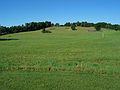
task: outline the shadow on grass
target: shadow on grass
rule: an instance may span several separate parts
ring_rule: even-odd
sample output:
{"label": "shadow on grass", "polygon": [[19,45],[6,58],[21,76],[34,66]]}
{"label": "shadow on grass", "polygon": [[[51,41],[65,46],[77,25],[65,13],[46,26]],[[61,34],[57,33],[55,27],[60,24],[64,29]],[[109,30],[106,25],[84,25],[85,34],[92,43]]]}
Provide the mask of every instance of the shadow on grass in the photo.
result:
{"label": "shadow on grass", "polygon": [[20,39],[10,38],[0,38],[0,41],[9,41],[14,40],[18,40]]}

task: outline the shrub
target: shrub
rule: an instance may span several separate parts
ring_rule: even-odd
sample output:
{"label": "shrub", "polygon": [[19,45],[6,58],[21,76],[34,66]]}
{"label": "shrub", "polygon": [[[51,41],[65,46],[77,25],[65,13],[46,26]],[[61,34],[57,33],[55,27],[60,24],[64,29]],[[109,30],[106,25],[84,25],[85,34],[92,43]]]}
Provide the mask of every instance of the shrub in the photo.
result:
{"label": "shrub", "polygon": [[71,28],[73,30],[77,30],[75,25],[72,25]]}
{"label": "shrub", "polygon": [[96,24],[95,27],[96,31],[100,31],[101,29],[101,25],[100,24]]}
{"label": "shrub", "polygon": [[42,33],[53,33],[50,31],[46,30],[42,30]]}

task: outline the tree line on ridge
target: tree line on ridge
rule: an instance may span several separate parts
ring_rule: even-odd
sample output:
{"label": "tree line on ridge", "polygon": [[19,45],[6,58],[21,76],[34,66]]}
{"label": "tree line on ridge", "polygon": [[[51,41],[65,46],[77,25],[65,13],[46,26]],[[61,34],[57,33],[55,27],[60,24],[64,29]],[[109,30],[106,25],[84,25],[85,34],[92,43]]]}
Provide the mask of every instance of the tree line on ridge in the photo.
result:
{"label": "tree line on ridge", "polygon": [[55,24],[49,21],[44,21],[46,22],[34,22],[26,23],[22,25],[8,27],[6,26],[0,26],[0,35],[10,34],[14,33],[25,32],[39,30],[43,29],[45,32],[45,28],[51,27],[54,26],[60,27],[65,26],[69,26],[73,28],[77,26],[86,27],[95,27],[97,31],[98,29],[98,32],[101,28],[112,29],[113,30],[120,31],[120,25],[118,24],[114,24],[103,22],[95,23],[81,22],[77,21],[79,22],[70,23],[72,22],[67,22],[63,25],[58,24],[60,23],[55,23]]}

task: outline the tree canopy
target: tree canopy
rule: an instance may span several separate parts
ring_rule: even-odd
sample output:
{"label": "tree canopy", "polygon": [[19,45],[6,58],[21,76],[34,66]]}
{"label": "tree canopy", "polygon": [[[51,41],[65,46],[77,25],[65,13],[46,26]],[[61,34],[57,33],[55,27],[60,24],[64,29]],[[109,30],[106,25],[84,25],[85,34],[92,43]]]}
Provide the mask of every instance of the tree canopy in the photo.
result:
{"label": "tree canopy", "polygon": [[14,26],[8,27],[4,26],[0,26],[0,35],[8,34],[13,33],[23,32],[32,31],[43,29],[49,27],[51,27],[53,24],[51,22],[47,21],[45,22],[34,22],[26,23],[23,25]]}
{"label": "tree canopy", "polygon": [[96,23],[81,22],[77,21],[77,22],[70,23],[72,22],[67,22],[63,25],[61,25],[58,23],[54,24],[49,21],[44,21],[46,22],[34,22],[26,23],[22,25],[8,27],[4,26],[0,26],[0,35],[2,35],[14,33],[22,32],[33,31],[47,28],[53,26],[68,26],[73,27],[74,26],[89,27],[95,27],[98,32],[101,28],[103,28],[110,29],[118,31],[120,31],[120,25],[118,24],[113,24],[104,22],[100,22],[95,24]]}

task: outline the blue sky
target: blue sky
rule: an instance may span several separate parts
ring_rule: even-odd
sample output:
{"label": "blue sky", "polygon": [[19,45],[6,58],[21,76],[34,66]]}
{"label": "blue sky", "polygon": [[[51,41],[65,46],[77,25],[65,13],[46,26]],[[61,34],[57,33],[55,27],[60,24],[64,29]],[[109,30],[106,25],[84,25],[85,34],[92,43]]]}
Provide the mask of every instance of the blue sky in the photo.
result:
{"label": "blue sky", "polygon": [[103,21],[111,23],[116,23],[120,24],[120,0],[0,0],[0,25],[5,25],[7,26],[23,24],[27,22],[38,21],[51,21],[54,23],[58,22],[62,24],[66,22],[82,21],[95,22],[103,22]]}

